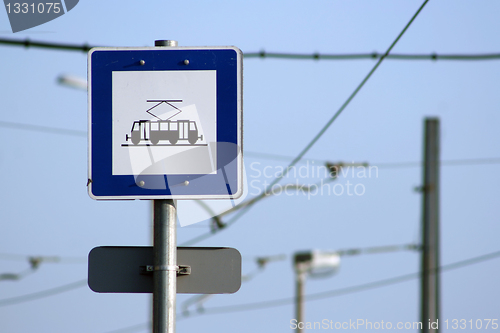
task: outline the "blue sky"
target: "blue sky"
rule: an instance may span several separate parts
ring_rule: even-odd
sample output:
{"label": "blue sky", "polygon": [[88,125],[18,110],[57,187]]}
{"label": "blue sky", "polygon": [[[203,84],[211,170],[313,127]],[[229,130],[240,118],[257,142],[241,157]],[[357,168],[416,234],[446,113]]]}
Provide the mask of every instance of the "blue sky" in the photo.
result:
{"label": "blue sky", "polygon": [[[243,256],[243,274],[254,271],[256,256],[285,255],[287,259],[273,262],[233,295],[217,295],[204,302],[207,314],[178,319],[177,332],[268,332],[289,331],[294,304],[236,312],[210,314],[209,309],[293,297],[294,279],[291,261],[294,252],[312,249],[333,250],[420,242],[421,195],[413,190],[421,184],[422,172],[418,165],[423,155],[423,122],[426,116],[440,117],[442,161],[475,160],[470,163],[443,163],[441,170],[441,263],[446,264],[498,251],[500,179],[499,166],[499,60],[477,61],[408,61],[387,59],[297,167],[319,165],[325,161],[367,162],[379,171],[367,178],[347,175],[330,184],[362,184],[364,195],[278,195],[259,202],[236,223],[195,246],[225,246],[237,248]],[[0,168],[2,175],[0,239],[0,274],[22,272],[30,267],[26,256],[57,256],[63,259],[58,263],[45,262],[34,272],[17,281],[0,280],[0,301],[86,280],[86,255],[95,246],[143,246],[151,244],[151,215],[148,201],[94,201],[87,196],[87,93],[59,85],[56,78],[63,73],[86,78],[87,60],[86,53],[0,45],[0,89],[1,93]],[[0,10],[0,37],[103,46],[153,46],[156,39],[175,39],[183,46],[237,46],[245,53],[258,51],[314,54],[384,52],[423,2],[414,0],[330,1],[259,1],[247,2],[225,1],[146,2],[126,1],[82,1],[70,12],[44,25],[12,35],[6,13]],[[322,128],[375,64],[374,60],[293,60],[248,58],[244,60],[244,150],[247,179],[257,186],[271,180],[257,171],[278,169],[293,159]],[[147,332],[150,309],[150,295],[132,294],[95,294],[85,285],[50,297],[0,307],[0,331],[9,332]],[[500,4],[496,1],[431,0],[392,51],[396,53],[438,54],[478,54],[499,52]],[[419,321],[419,282],[415,279],[384,287],[306,303],[306,321],[331,320],[341,322],[359,319],[397,323]],[[457,320],[499,319],[498,258],[442,273],[442,320]],[[339,272],[331,278],[307,280],[306,293],[310,294],[355,286],[419,271],[419,253],[405,252],[343,257]],[[209,230],[209,220],[177,230],[179,245]],[[9,122],[79,131],[76,136],[14,128]],[[312,176],[284,179],[281,183],[311,184],[321,180]],[[178,295],[179,310],[190,295]],[[275,155],[276,159],[263,158],[256,153]],[[398,163],[417,162],[407,167]]]}

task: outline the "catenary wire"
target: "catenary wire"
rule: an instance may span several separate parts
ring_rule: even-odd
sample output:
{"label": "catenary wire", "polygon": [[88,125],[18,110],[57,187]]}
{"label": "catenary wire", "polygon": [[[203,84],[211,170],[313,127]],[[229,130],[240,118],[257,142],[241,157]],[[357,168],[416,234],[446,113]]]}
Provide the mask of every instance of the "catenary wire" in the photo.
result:
{"label": "catenary wire", "polygon": [[138,324],[131,326],[106,332],[107,333],[130,333],[143,331],[148,330],[149,332],[152,326],[152,322],[147,322],[149,323],[144,323]]}
{"label": "catenary wire", "polygon": [[[75,289],[87,284],[87,279],[85,279],[65,285],[34,293],[0,300],[0,307],[34,300],[54,295]],[[375,247],[360,249],[349,249],[336,251],[341,255],[356,255],[364,253],[368,254],[370,253],[389,252],[407,250],[413,250],[419,248],[412,244],[403,245]],[[281,255],[261,256],[254,257],[260,268],[263,268],[268,262],[279,261],[286,259],[286,255],[280,254]],[[17,257],[19,255],[13,255]]]}
{"label": "catenary wire", "polygon": [[[313,54],[311,59],[328,59],[322,55],[317,54]],[[258,53],[260,58],[261,57],[273,57],[273,53],[261,55],[261,53]],[[396,55],[390,55],[386,57],[389,58],[395,58],[397,59]],[[379,55],[375,54],[371,57],[375,59],[376,58],[381,56]],[[438,59],[438,55],[432,55],[433,59]],[[252,54],[247,54],[246,57],[251,57],[254,55]],[[276,58],[281,58],[280,54],[276,54]],[[421,163],[420,163],[411,166],[416,166],[421,165]],[[297,55],[298,57],[302,57],[303,59],[303,55]],[[423,55],[419,57],[428,57]],[[487,57],[483,59],[492,59]],[[456,59],[459,60],[467,60],[465,59]],[[343,55],[339,55],[340,58]],[[441,56],[439,56],[439,59],[441,59]],[[281,57],[286,58],[286,56]],[[417,58],[420,59],[424,59],[422,58]],[[289,57],[292,58],[294,57]]]}
{"label": "catenary wire", "polygon": [[0,276],[0,281],[16,281],[20,280],[29,275],[34,273],[36,269],[37,268],[31,268],[27,269],[18,273],[1,273]]}
{"label": "catenary wire", "polygon": [[50,263],[61,263],[65,264],[86,263],[88,258],[69,257],[49,256],[30,256],[15,254],[0,253],[0,260],[23,261],[27,262],[29,264],[30,268],[27,269],[18,273],[0,273],[0,281],[18,281],[33,273],[37,272],[41,264]]}
{"label": "catenary wire", "polygon": [[[304,301],[313,301],[341,296],[388,286],[416,279],[420,276],[421,272],[415,272],[394,277],[343,288],[310,294],[304,297]],[[187,316],[177,316],[177,319],[187,319],[193,317],[204,315],[217,314],[248,311],[283,306],[295,303],[295,298],[289,297],[279,299],[236,305],[205,308],[203,313],[199,313]],[[500,257],[500,251],[496,251],[487,254],[474,257],[449,264],[440,266],[436,271],[443,272],[461,268],[486,261],[498,258]],[[137,332],[137,329],[145,329],[150,323],[143,323],[120,329],[111,331],[106,333],[114,333]]]}
{"label": "catenary wire", "polygon": [[[263,256],[256,257],[253,259],[256,264],[256,268],[245,274],[241,275],[241,282],[246,283],[250,281],[260,274],[264,272],[268,264],[273,262],[286,260],[287,256],[283,254],[279,255]],[[198,312],[202,312],[204,309],[203,303],[204,303],[210,298],[217,295],[213,294],[204,294],[200,295],[196,295],[190,298],[182,303],[182,314],[186,316],[192,311],[188,308],[193,305],[196,307]]]}
{"label": "catenary wire", "polygon": [[[316,53],[306,54],[293,53],[273,52],[269,52],[262,50],[258,52],[245,52],[244,57],[249,59],[254,58],[267,59],[265,58],[279,59],[302,60],[359,60],[370,59],[374,60],[379,59],[385,55],[377,52],[365,53],[329,54]],[[470,54],[442,54],[432,53],[430,54],[391,54],[384,56],[388,59],[399,60],[408,60],[413,61],[420,60],[433,61],[440,60],[463,61],[472,61],[495,60],[500,59],[500,53]],[[59,50],[87,52],[92,48],[98,46],[93,46],[86,44],[74,44],[38,41],[33,41],[28,38],[24,39],[20,39],[0,38],[0,44],[6,45],[17,46],[28,48],[32,47]]]}
{"label": "catenary wire", "polygon": [[350,103],[377,69],[385,58],[390,52],[400,39],[428,2],[430,0],[425,0],[413,16],[387,50],[384,54],[370,71],[356,88],[330,119],[306,146],[292,161],[288,166],[268,187],[261,197],[263,198],[270,189],[284,177],[288,174],[289,170],[304,156],[329,128],[332,124]]}
{"label": "catenary wire", "polygon": [[[0,127],[10,128],[22,130],[35,131],[56,134],[83,137],[87,137],[86,131],[72,130],[61,128],[13,122],[0,121]],[[475,159],[465,159],[443,160],[439,163],[444,166],[474,165],[491,164],[500,164],[500,158],[477,158]],[[417,167],[421,166],[423,162],[388,162],[383,163],[375,163],[370,165],[380,168],[400,168]],[[245,152],[245,155],[248,155],[260,158],[282,160],[289,160],[293,157],[287,156],[256,152]],[[179,245],[183,246],[192,245],[209,238],[223,228],[219,228],[207,233],[197,236]],[[248,205],[240,209],[239,213],[229,220],[224,226],[229,226],[234,223],[248,211],[250,206]],[[304,159],[303,162],[312,161],[322,163],[328,162],[328,160],[312,159]]]}
{"label": "catenary wire", "polygon": [[[200,242],[211,237],[218,232],[229,226],[233,224],[240,218],[247,213],[251,206],[247,204],[247,205],[240,209],[237,214],[232,217],[229,221],[224,224],[224,228],[216,229],[209,232],[204,233],[184,242],[182,246],[192,245]],[[480,158],[478,159],[467,159],[445,160],[440,161],[441,166],[452,166],[473,165],[477,165],[500,164],[500,158]],[[370,165],[380,168],[385,168],[389,169],[394,168],[400,168],[417,167],[422,166],[423,162],[403,162],[399,163],[381,163]],[[255,198],[249,200],[255,200],[256,196]]]}
{"label": "catenary wire", "polygon": [[[64,135],[82,137],[87,137],[87,131],[74,130],[55,127],[14,122],[0,121],[0,127],[22,130]],[[442,165],[468,165],[491,164],[500,164],[500,158],[475,158],[473,159],[459,159],[443,160],[439,163]],[[293,156],[258,152],[248,151],[244,152],[245,157],[266,159],[280,161],[289,161],[294,158]],[[371,166],[387,168],[396,168],[419,167],[423,165],[423,162],[413,161],[408,162],[392,162],[372,163]],[[305,158],[298,162],[312,162],[324,164],[331,160],[312,158]]]}
{"label": "catenary wire", "polygon": [[[459,165],[491,164],[496,164],[500,163],[500,158],[476,158],[472,159],[459,159],[441,160],[439,164],[448,166]],[[249,151],[244,153],[246,157],[263,159],[279,161],[287,161],[292,160],[293,156]],[[423,164],[423,162],[413,161],[407,162],[392,162],[370,163],[370,167],[371,166],[386,168],[400,168],[421,167]],[[330,160],[313,158],[304,158],[299,162],[312,162],[320,164],[324,164],[330,162]]]}
{"label": "catenary wire", "polygon": [[[287,169],[287,170],[298,162],[302,157],[324,132],[336,118],[345,107],[356,94],[359,90],[364,84],[382,61],[383,59],[387,57],[389,53],[392,48],[408,27],[416,16],[417,16],[421,9],[424,7],[428,0],[424,2],[424,3],[419,10],[408,24],[400,35],[383,56],[381,56],[379,61],[374,68],[369,74],[358,88],[338,112],[334,116],[330,121],[318,135],[310,144],[296,159],[296,161],[292,161],[292,163]],[[283,176],[276,179],[276,181],[269,186],[271,187],[280,180]],[[25,41],[24,45],[29,47],[29,43]],[[235,220],[234,218],[232,222],[233,224],[238,217],[238,214]],[[319,58],[319,56],[315,54],[315,58]],[[374,53],[373,57],[378,57]],[[432,58],[436,59],[436,55]],[[84,50],[89,47],[87,47],[82,49]]]}
{"label": "catenary wire", "polygon": [[[86,137],[87,133],[84,131],[63,129],[63,128],[35,125],[13,122],[0,121],[0,127],[4,127],[23,130],[34,131],[73,136]],[[443,160],[439,163],[444,166],[474,165],[489,164],[500,164],[500,158],[478,158],[476,159],[465,159]],[[423,162],[388,162],[383,163],[375,163],[371,165],[380,168],[400,168],[417,167],[421,166]],[[256,152],[247,152],[244,154],[261,158],[281,160],[289,160],[293,157],[282,155],[278,155]],[[209,238],[222,229],[220,228],[198,236],[179,245],[183,246],[192,245]],[[229,226],[233,224],[249,210],[249,205],[239,210],[241,211],[228,221],[224,226]],[[322,163],[328,162],[328,160],[312,159],[304,159],[303,162],[312,161]],[[0,258],[2,258],[1,253]]]}
{"label": "catenary wire", "polygon": [[87,137],[87,132],[85,131],[67,129],[40,125],[35,125],[23,123],[3,121],[0,121],[0,127],[32,131],[63,135],[72,136],[83,137]]}
{"label": "catenary wire", "polygon": [[[239,210],[238,214],[231,219],[231,224],[233,224],[250,209],[253,205],[267,196],[269,192],[281,179],[285,177],[288,173],[302,158],[322,136],[329,128],[332,124],[350,103],[380,65],[385,58],[394,47],[412,23],[423,9],[429,0],[425,0],[403,29],[392,43],[384,54],[364,78],[361,82],[329,120],[298,155],[294,158],[283,172],[273,180],[267,188],[259,195],[249,201],[246,205],[242,206],[241,204],[224,212],[224,214],[229,214],[235,211]],[[216,233],[212,233],[199,236],[185,243],[189,244],[193,244],[209,237]],[[226,223],[226,227],[230,224],[229,223]]]}
{"label": "catenary wire", "polygon": [[[415,279],[420,277],[421,272],[416,272],[395,277],[367,283],[345,288],[337,289],[311,294],[305,296],[305,301],[311,301],[340,296],[367,290],[374,289],[395,284]],[[206,308],[204,313],[211,314],[233,312],[265,308],[289,304],[291,304],[296,300],[293,298],[284,298],[275,300],[237,305]],[[441,266],[433,271],[443,272],[464,267],[500,257],[500,251],[496,251],[491,253],[475,257]]]}
{"label": "catenary wire", "polygon": [[9,260],[21,261],[25,261],[30,264],[30,268],[18,273],[0,273],[0,281],[17,281],[22,279],[27,276],[36,272],[42,263],[44,264],[47,263],[86,263],[88,259],[84,258],[75,258],[52,256],[26,256],[15,254],[10,254],[0,253],[0,259]]}
{"label": "catenary wire", "polygon": [[[268,58],[281,59],[304,60],[350,60],[379,59],[384,55],[377,52],[369,53],[339,54],[322,54],[318,53],[308,54],[267,52],[263,50],[259,52],[249,53],[244,53],[244,58]],[[462,60],[460,61],[469,60],[487,60],[500,59],[500,54],[496,53],[484,54],[439,54],[434,53],[430,54],[390,54],[386,56],[387,59],[400,60]]]}
{"label": "catenary wire", "polygon": [[87,279],[84,279],[71,283],[42,291],[24,295],[0,300],[0,307],[12,305],[22,303],[39,299],[51,296],[73,290],[87,285]]}
{"label": "catenary wire", "polygon": [[[211,236],[218,231],[232,224],[237,221],[237,219],[247,211],[249,206],[258,198],[258,196],[244,202],[240,204],[243,209],[240,209],[241,215],[239,213],[232,218],[226,223],[222,223],[220,219],[227,212],[220,213],[219,215],[215,214],[210,208],[209,214],[213,216],[212,219],[216,219],[217,228],[213,228],[209,233],[203,234],[185,242],[180,245],[185,246],[194,244],[199,242]],[[305,192],[309,192],[313,186],[302,184],[304,185],[288,184],[283,187],[287,190],[289,186],[293,189],[301,190]],[[337,176],[333,177],[327,178],[324,184],[337,180]],[[324,183],[322,179],[320,183],[312,184],[317,187]],[[272,193],[270,193],[264,197],[270,197]],[[196,202],[200,203],[203,201],[198,201]]]}
{"label": "catenary wire", "polygon": [[70,257],[50,256],[30,255],[26,255],[6,253],[0,253],[0,260],[26,261],[29,261],[35,259],[45,263],[53,263],[74,264],[78,264],[87,263],[87,257]]}

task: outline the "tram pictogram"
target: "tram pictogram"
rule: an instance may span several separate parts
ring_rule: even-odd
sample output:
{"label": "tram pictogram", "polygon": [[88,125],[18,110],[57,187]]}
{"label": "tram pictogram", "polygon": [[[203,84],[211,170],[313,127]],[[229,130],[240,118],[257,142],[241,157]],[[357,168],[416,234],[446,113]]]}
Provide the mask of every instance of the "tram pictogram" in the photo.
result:
{"label": "tram pictogram", "polygon": [[[180,100],[166,100],[147,100],[147,102],[156,102],[157,104],[146,111],[148,113],[158,119],[156,120],[137,120],[133,122],[130,132],[130,134],[126,134],[125,138],[127,143],[121,146],[130,146],[129,141],[133,146],[144,145],[161,145],[174,146],[189,145],[193,146],[206,145],[201,143],[197,144],[198,140],[203,142],[203,136],[200,132],[196,121],[186,119],[170,120],[183,111],[171,103],[183,102]],[[151,112],[151,110],[164,103],[179,111],[166,119],[162,119]]]}

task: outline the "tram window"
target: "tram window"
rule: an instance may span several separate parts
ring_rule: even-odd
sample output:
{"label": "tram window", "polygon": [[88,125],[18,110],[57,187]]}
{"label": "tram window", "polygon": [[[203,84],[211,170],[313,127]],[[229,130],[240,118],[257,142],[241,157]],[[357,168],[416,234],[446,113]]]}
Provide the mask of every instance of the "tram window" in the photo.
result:
{"label": "tram window", "polygon": [[161,122],[160,125],[160,130],[163,131],[167,131],[168,129],[168,123],[164,122]]}
{"label": "tram window", "polygon": [[150,122],[151,127],[150,129],[155,131],[159,130],[159,123],[157,122]]}
{"label": "tram window", "polygon": [[179,124],[178,122],[178,127],[179,139],[184,139],[184,124],[185,123],[181,122]]}
{"label": "tram window", "polygon": [[139,131],[140,129],[140,124],[137,122],[136,121],[133,125],[132,131]]}
{"label": "tram window", "polygon": [[177,129],[177,123],[173,122],[171,123],[170,124],[170,130],[172,131],[176,131]]}
{"label": "tram window", "polygon": [[190,129],[191,131],[195,131],[196,130],[196,126],[195,122],[190,122]]}

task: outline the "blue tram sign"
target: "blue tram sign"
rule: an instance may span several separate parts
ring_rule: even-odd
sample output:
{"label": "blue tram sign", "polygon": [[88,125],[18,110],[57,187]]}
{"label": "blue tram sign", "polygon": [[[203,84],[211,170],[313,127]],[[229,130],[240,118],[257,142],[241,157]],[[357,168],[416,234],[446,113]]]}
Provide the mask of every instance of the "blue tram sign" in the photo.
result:
{"label": "blue tram sign", "polygon": [[89,157],[88,190],[92,199],[236,199],[243,194],[242,128],[242,52],[234,47],[149,47],[145,48],[94,48],[88,54]]}

